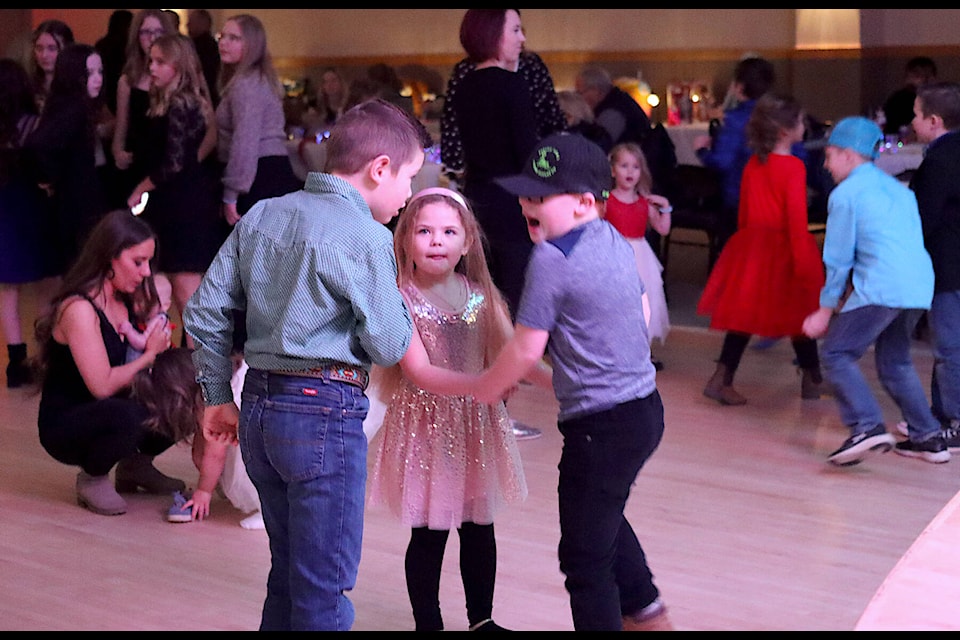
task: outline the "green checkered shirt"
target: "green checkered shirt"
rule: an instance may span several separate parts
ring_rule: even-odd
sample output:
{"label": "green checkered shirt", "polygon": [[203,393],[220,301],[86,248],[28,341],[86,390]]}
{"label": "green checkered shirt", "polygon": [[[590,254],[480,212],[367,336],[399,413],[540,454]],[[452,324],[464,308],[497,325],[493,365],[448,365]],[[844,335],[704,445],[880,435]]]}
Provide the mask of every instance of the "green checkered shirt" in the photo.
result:
{"label": "green checkered shirt", "polygon": [[303,190],[258,202],[241,219],[222,246],[183,313],[184,327],[195,342],[194,360],[206,405],[231,403],[233,310],[246,311],[247,334],[244,357],[253,369],[298,371],[318,367],[335,360],[369,370],[371,363],[389,367],[403,358],[412,336],[413,324],[396,284],[397,270],[390,230],[374,220],[370,209],[357,190],[345,181],[330,174],[310,173]]}

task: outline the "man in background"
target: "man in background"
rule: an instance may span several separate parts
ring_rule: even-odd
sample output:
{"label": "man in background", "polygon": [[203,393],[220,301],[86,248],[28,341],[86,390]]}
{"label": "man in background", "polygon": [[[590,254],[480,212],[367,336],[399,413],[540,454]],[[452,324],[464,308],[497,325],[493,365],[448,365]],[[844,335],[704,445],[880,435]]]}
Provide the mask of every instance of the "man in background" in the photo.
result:
{"label": "man in background", "polygon": [[937,81],[937,68],[935,63],[931,58],[924,56],[917,56],[909,60],[906,65],[904,85],[889,96],[882,107],[885,120],[883,126],[884,133],[899,135],[904,138],[908,138],[912,136],[911,124],[914,117],[914,103],[918,87]]}

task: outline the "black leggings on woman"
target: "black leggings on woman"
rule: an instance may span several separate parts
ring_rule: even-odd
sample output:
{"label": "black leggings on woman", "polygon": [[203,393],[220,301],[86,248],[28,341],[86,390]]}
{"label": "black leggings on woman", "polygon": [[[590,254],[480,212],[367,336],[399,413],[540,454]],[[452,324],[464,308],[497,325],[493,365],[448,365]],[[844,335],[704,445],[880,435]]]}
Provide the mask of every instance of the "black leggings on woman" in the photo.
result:
{"label": "black leggings on woman", "polygon": [[82,470],[92,476],[105,476],[119,461],[138,452],[150,456],[157,456],[175,444],[168,438],[151,430],[143,424],[150,414],[143,405],[132,399],[111,397],[83,404],[56,412],[42,410],[39,419],[39,433],[42,446],[55,459],[64,464],[81,466]]}
{"label": "black leggings on woman", "polygon": [[[425,527],[413,528],[405,559],[406,580],[417,631],[443,631],[443,624],[439,603],[439,584],[444,553],[449,530],[431,530]],[[465,522],[457,529],[460,541],[460,571],[464,589],[468,619],[470,626],[491,618],[496,570],[496,546],[493,524],[483,525]]]}

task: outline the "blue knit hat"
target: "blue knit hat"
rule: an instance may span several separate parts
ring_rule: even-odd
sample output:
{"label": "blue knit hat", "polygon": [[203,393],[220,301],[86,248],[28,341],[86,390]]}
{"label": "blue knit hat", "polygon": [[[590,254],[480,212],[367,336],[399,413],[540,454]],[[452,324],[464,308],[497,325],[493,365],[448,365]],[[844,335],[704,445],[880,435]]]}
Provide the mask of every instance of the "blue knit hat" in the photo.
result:
{"label": "blue knit hat", "polygon": [[864,157],[875,159],[879,156],[879,148],[883,141],[883,134],[879,126],[871,120],[860,116],[844,118],[836,124],[831,133],[827,142],[828,146],[832,146],[851,149]]}

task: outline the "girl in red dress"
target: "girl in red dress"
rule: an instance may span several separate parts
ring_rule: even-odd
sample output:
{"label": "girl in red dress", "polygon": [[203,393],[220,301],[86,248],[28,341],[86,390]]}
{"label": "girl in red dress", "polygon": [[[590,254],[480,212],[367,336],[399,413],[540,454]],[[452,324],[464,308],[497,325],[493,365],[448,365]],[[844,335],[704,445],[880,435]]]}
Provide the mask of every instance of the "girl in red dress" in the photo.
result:
{"label": "girl in red dress", "polygon": [[819,306],[819,292],[824,282],[824,271],[820,251],[814,238],[808,230],[806,172],[804,162],[790,153],[791,146],[804,138],[803,109],[793,97],[769,95],[760,98],[747,126],[749,144],[754,152],[743,173],[740,195],[738,229],[726,245],[709,277],[697,309],[699,314],[711,316],[710,326],[727,332],[715,372],[704,389],[704,395],[726,405],[742,405],[747,399],[732,388],[733,377],[752,334],[768,337],[790,336],[802,372],[801,395],[804,399],[820,398],[821,376],[816,341],[803,336],[802,323],[805,317]]}

